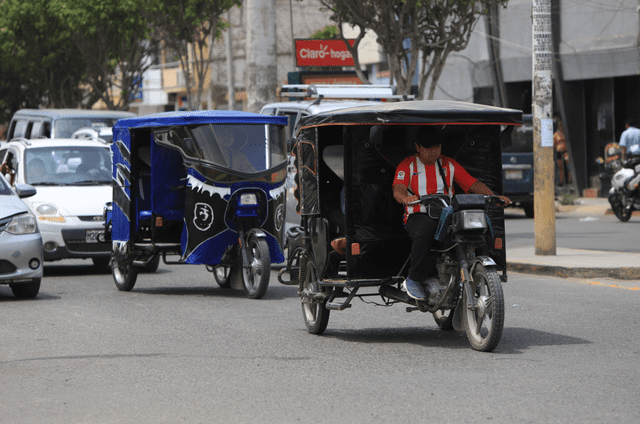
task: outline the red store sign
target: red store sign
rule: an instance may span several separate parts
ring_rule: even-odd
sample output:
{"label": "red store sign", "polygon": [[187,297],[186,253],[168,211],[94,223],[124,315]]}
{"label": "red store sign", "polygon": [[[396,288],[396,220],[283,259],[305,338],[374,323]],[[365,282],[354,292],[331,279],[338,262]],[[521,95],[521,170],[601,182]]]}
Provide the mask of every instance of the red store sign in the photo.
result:
{"label": "red store sign", "polygon": [[[296,50],[296,58],[297,66],[301,67],[310,66],[354,66],[353,58],[347,49],[344,42],[341,40],[330,39],[326,40],[310,40],[295,40]],[[347,41],[353,46],[355,40],[351,39]]]}

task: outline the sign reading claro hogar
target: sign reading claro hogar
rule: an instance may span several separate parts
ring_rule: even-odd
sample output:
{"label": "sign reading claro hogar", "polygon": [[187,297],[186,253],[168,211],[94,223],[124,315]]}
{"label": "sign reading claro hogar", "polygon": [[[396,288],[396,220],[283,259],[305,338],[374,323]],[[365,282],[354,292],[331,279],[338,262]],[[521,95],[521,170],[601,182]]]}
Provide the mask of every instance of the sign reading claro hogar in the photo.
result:
{"label": "sign reading claro hogar", "polygon": [[[353,58],[347,49],[343,41],[334,39],[317,40],[311,39],[301,39],[295,40],[296,50],[296,62],[298,67],[313,66],[354,66]],[[355,40],[351,39],[347,41],[353,46]]]}

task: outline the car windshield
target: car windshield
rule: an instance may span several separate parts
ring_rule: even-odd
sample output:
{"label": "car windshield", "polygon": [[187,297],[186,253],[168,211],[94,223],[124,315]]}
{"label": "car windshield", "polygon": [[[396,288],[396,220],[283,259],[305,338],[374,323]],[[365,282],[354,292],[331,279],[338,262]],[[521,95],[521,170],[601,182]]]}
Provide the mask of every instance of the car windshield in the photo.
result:
{"label": "car windshield", "polygon": [[75,131],[84,127],[100,126],[113,127],[119,118],[95,117],[79,117],[75,118],[59,118],[55,120],[55,138],[70,138]]}
{"label": "car windshield", "polygon": [[86,146],[57,146],[55,147],[45,147],[26,149],[25,154],[25,179],[28,184],[37,185],[102,185],[111,183],[111,158],[108,147]]}
{"label": "car windshield", "polygon": [[516,127],[515,128],[511,136],[512,142],[511,146],[503,149],[504,153],[533,153],[533,126],[531,121],[525,121],[522,126]]}
{"label": "car windshield", "polygon": [[178,147],[188,157],[220,167],[243,173],[255,173],[262,172],[281,164],[286,161],[285,138],[285,127],[280,125],[250,124],[206,124],[188,127],[176,126],[168,130],[164,129],[155,133],[156,141],[171,144]]}

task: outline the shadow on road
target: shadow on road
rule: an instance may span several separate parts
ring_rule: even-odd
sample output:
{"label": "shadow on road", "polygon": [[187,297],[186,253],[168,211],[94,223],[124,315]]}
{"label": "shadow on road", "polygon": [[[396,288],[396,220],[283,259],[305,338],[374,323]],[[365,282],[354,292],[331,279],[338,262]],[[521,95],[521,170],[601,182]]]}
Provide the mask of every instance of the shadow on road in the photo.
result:
{"label": "shadow on road", "polygon": [[[399,344],[408,343],[415,344],[426,347],[438,347],[448,349],[471,348],[464,332],[450,331],[443,331],[436,328],[413,327],[397,328],[370,328],[342,330],[338,329],[327,329],[323,336],[347,342],[362,343],[395,343]],[[504,328],[500,343],[493,353],[502,354],[520,354],[529,347],[540,346],[591,344],[592,342],[580,338],[525,328]]]}

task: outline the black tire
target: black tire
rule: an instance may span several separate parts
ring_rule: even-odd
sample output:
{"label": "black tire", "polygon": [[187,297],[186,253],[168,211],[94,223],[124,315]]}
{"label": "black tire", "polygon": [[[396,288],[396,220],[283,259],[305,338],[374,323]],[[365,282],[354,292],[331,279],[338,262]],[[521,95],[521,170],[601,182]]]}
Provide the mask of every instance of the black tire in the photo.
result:
{"label": "black tire", "polygon": [[147,273],[152,273],[156,272],[159,266],[160,260],[161,259],[159,254],[152,259],[143,267],[142,267],[141,271]]}
{"label": "black tire", "polygon": [[632,210],[625,208],[621,202],[620,202],[618,197],[610,198],[609,201],[613,212],[618,219],[622,222],[626,222],[630,220]]}
{"label": "black tire", "polygon": [[454,331],[453,323],[453,319],[455,308],[448,310],[439,310],[433,313],[433,317],[436,323],[441,330],[446,331]]}
{"label": "black tire", "polygon": [[120,257],[114,259],[112,262],[112,274],[116,287],[121,291],[130,291],[134,286],[137,279],[138,272],[138,268],[133,265],[133,259],[126,257]]}
{"label": "black tire", "polygon": [[324,297],[323,300],[314,299],[312,295],[318,295],[321,293],[317,283],[317,271],[314,263],[310,262],[307,267],[306,277],[304,282],[301,285],[301,302],[304,321],[309,333],[320,335],[326,330],[328,323],[330,314],[330,310],[325,307],[328,297]]}
{"label": "black tire", "polygon": [[526,203],[522,205],[524,210],[526,218],[533,218],[534,216],[534,204],[532,203]]}
{"label": "black tire", "polygon": [[246,247],[250,263],[248,268],[242,267],[242,274],[243,288],[247,297],[253,299],[259,299],[263,297],[268,287],[270,277],[271,267],[269,248],[265,239],[252,234],[248,238]]}
{"label": "black tire", "polygon": [[500,340],[504,323],[504,299],[501,281],[494,266],[484,266],[480,264],[475,267],[472,276],[473,280],[472,285],[475,300],[476,310],[467,310],[467,290],[463,286],[463,301],[461,307],[465,308],[463,315],[463,321],[466,335],[474,350],[489,352],[496,348]]}
{"label": "black tire", "polygon": [[39,278],[28,283],[12,284],[9,285],[14,295],[19,298],[35,298],[38,294],[41,283],[41,279]]}
{"label": "black tire", "polygon": [[92,258],[91,258],[94,265],[94,266],[99,267],[106,267],[109,265],[110,261],[110,257],[94,257]]}
{"label": "black tire", "polygon": [[228,266],[224,266],[220,265],[221,266],[216,267],[212,272],[217,283],[221,288],[231,288],[231,279],[230,277],[232,268]]}

